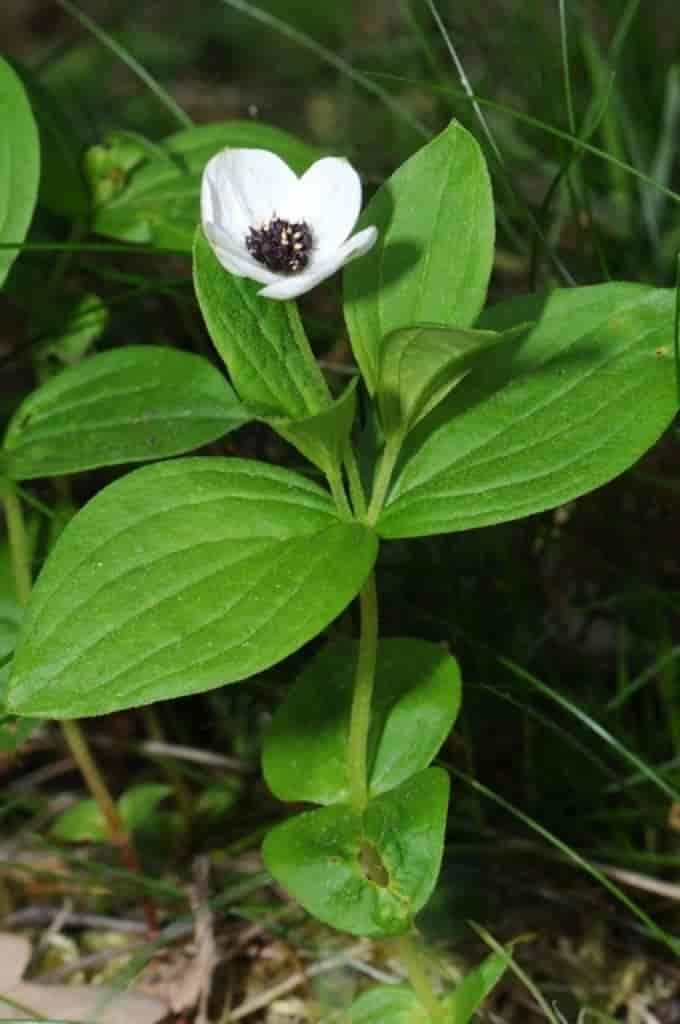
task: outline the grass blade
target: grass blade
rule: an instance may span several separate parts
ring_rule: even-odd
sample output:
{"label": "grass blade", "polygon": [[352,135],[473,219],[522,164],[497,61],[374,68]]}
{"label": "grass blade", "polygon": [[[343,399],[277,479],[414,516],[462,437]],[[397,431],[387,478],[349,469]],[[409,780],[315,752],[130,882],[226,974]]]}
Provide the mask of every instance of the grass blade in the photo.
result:
{"label": "grass blade", "polygon": [[109,34],[84,13],[69,0],[57,0],[58,4],[73,17],[103,45],[108,49],[130,69],[147,87],[183,128],[193,127],[193,121],[165,89],[143,66],[135,57]]}
{"label": "grass blade", "polygon": [[619,754],[621,758],[639,770],[659,789],[674,802],[680,802],[680,792],[662,778],[652,767],[626,747],[601,725],[569,700],[558,693],[520,666],[500,655],[497,660],[516,676],[529,684],[556,703],[576,718]]}
{"label": "grass blade", "polygon": [[222,0],[225,4],[257,21],[269,28],[280,33],[298,45],[308,50],[362,87],[366,91],[378,98],[391,112],[394,116],[410,126],[421,138],[430,139],[431,133],[428,128],[418,119],[409,114],[389,93],[370,78],[359,71],[341,57],[327,48],[305,33],[272,14],[245,0]]}
{"label": "grass blade", "polygon": [[[536,236],[542,244],[548,256],[566,284],[572,287],[576,283],[569,271],[552,248],[535,216],[521,194],[516,188],[511,178],[505,161],[473,90],[469,79],[451,38],[441,18],[433,0],[425,0],[450,55],[462,86],[463,94],[471,105],[484,135],[503,174],[503,181],[514,199],[522,206]],[[507,231],[509,222],[504,225]]]}
{"label": "grass blade", "polygon": [[644,924],[651,934],[670,949],[676,956],[680,951],[680,942],[657,925],[651,917],[598,869],[575,850],[514,805],[477,780],[459,770],[448,766],[450,773],[460,779],[477,792],[491,800],[530,828],[558,850],[570,861],[574,863],[596,880],[605,888],[639,920]]}
{"label": "grass blade", "polygon": [[606,707],[606,711],[610,712],[618,710],[640,689],[649,681],[657,676],[660,671],[680,658],[680,645],[675,645],[658,658],[636,678],[625,685],[615,697],[610,700]]}
{"label": "grass blade", "polygon": [[[680,204],[680,193],[659,183],[643,171],[580,138],[521,111],[507,105],[490,100],[475,93],[472,97],[468,97],[464,90],[441,86],[388,73],[379,73],[373,77],[410,84],[432,92],[450,93],[469,100],[473,99],[481,106],[509,116],[521,123],[575,146],[578,150],[588,153],[611,165],[617,167],[638,181],[651,186],[659,192],[675,202]],[[234,0],[225,0],[226,3]]]}

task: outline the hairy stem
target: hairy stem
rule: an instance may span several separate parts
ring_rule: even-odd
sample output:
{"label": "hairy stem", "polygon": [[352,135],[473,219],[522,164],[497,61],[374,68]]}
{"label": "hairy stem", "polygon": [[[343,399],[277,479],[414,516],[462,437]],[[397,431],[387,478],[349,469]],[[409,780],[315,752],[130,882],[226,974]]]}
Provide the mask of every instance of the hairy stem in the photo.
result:
{"label": "hairy stem", "polygon": [[372,571],[360,593],[361,629],[353,699],[351,711],[348,752],[348,764],[350,801],[354,809],[360,812],[364,810],[368,801],[367,758],[367,746],[377,653],[378,633],[378,608],[375,576]]}

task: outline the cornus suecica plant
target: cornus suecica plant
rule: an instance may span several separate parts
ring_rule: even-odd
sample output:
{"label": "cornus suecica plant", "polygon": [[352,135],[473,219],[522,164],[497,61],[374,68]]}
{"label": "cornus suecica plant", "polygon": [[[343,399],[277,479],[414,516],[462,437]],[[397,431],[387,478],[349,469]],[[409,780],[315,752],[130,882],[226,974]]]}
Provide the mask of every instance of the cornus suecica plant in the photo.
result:
{"label": "cornus suecica plant", "polygon": [[[262,769],[271,791],[283,801],[312,805],[270,830],[262,851],[271,874],[311,915],[343,932],[396,942],[411,984],[375,986],[346,1011],[351,1022],[465,1022],[501,975],[508,959],[496,951],[454,991],[438,985],[419,959],[414,922],[435,887],[444,849],[449,782],[446,770],[431,764],[454,725],[462,695],[456,657],[437,644],[405,636],[381,637],[374,570],[380,546],[392,540],[458,531],[514,519],[560,505],[602,484],[635,462],[666,428],[677,409],[673,356],[674,295],[646,285],[616,283],[533,294],[483,309],[495,250],[492,193],[483,156],[474,138],[455,122],[394,172],[359,216],[361,192],[357,174],[345,160],[323,159],[283,132],[239,123],[188,129],[164,140],[165,161],[136,150],[134,139],[115,138],[90,153],[95,229],[122,238],[187,249],[198,207],[165,207],[154,199],[177,184],[179,155],[193,176],[204,166],[201,221],[193,243],[195,289],[205,323],[230,380],[199,356],[155,346],[127,347],[87,358],[49,379],[20,406],[6,432],[3,455],[4,489],[18,579],[26,570],[15,482],[109,465],[176,456],[218,438],[249,420],[262,420],[299,450],[309,466],[299,473],[257,461],[212,456],[168,459],[134,470],[103,489],[74,516],[49,554],[30,596],[14,655],[5,703],[17,715],[73,720],[246,681],[319,635],[358,596],[359,635],[322,644],[289,689],[265,740]],[[344,265],[344,317],[359,373],[341,393],[331,391],[314,357],[293,298]],[[6,67],[2,73],[18,95],[16,130],[30,159],[0,165],[36,169],[32,187],[25,178],[4,237],[26,231],[37,192],[37,137],[19,84]],[[111,162],[130,184],[112,193]],[[0,147],[9,145],[2,121]],[[6,196],[17,183],[1,182]]]}

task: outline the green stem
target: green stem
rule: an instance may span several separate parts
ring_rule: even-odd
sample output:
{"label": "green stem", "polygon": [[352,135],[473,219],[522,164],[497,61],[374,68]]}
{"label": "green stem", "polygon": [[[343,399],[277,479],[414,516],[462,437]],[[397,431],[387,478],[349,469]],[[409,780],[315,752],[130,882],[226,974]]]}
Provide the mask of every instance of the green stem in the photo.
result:
{"label": "green stem", "polygon": [[348,763],[350,801],[354,809],[359,812],[364,810],[368,802],[367,759],[367,745],[370,722],[371,702],[374,685],[378,638],[378,605],[374,571],[371,572],[360,593],[361,627],[349,732]]}
{"label": "green stem", "polygon": [[367,517],[368,525],[373,525],[377,522],[383,507],[391,481],[392,476],[400,451],[403,440],[402,434],[395,434],[386,443],[376,475]]}
{"label": "green stem", "polygon": [[126,837],[125,828],[116,804],[111,795],[101,775],[82,731],[77,722],[67,720],[60,723],[65,740],[87,786],[98,805],[106,821],[111,841],[121,848]]}
{"label": "green stem", "polygon": [[147,87],[176,120],[181,128],[191,128],[195,124],[192,120],[160,83],[156,81],[141,63],[111,35],[103,29],[77,7],[68,0],[57,0],[58,4],[72,16],[102,44],[117,56]]}
{"label": "green stem", "polygon": [[[141,868],[130,836],[127,831],[116,804],[93,756],[84,733],[76,720],[65,720],[60,722],[62,733],[84,781],[102,813],[106,822],[110,841],[118,849],[124,865],[131,874],[141,877]],[[154,934],[159,930],[155,906],[148,897],[143,897],[142,902],[145,917],[150,934]]]}
{"label": "green stem", "polygon": [[312,383],[317,394],[318,402],[318,407],[316,411],[320,411],[332,399],[325,378],[320,370],[314,353],[311,347],[295,301],[290,300],[284,303],[290,327],[296,342],[310,369],[310,383]]}
{"label": "green stem", "polygon": [[360,519],[365,517],[367,513],[367,505],[359,470],[354,451],[349,445],[347,451],[345,458],[345,466],[351,499],[354,510],[355,516]]}
{"label": "green stem", "polygon": [[326,471],[326,477],[334,500],[337,508],[341,516],[349,519],[353,518],[352,511],[347,497],[342,479],[341,469],[335,466]]}
{"label": "green stem", "polygon": [[677,258],[676,267],[675,294],[674,338],[674,353],[676,384],[677,397],[680,399],[680,253]]}
{"label": "green stem", "polygon": [[12,490],[3,496],[3,507],[6,521],[12,565],[17,596],[20,603],[26,605],[30,597],[32,582],[30,552],[27,533],[25,527],[20,501],[16,493]]}
{"label": "green stem", "polygon": [[432,988],[425,967],[422,956],[417,948],[413,938],[409,933],[396,939],[399,957],[407,968],[410,983],[420,1001],[428,1012],[432,1021],[443,1021],[443,1008]]}

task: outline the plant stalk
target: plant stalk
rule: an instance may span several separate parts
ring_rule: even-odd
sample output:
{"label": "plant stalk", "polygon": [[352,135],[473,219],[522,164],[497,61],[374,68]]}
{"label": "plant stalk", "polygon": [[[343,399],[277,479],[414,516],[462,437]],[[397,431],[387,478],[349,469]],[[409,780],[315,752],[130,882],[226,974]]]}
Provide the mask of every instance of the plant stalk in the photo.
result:
{"label": "plant stalk", "polygon": [[374,525],[377,521],[383,508],[386,499],[393,473],[403,442],[403,435],[399,433],[393,435],[386,443],[377,471],[367,517],[368,525]]}
{"label": "plant stalk", "polygon": [[349,487],[349,491],[355,516],[359,519],[365,518],[367,511],[367,505],[358,465],[354,451],[350,444],[348,445],[345,457],[345,468]]}
{"label": "plant stalk", "polygon": [[343,518],[352,519],[352,511],[345,490],[342,478],[341,467],[333,466],[326,471],[326,476],[337,510]]}
{"label": "plant stalk", "polygon": [[17,598],[22,605],[26,605],[29,599],[32,585],[31,562],[27,531],[26,530],[20,501],[15,491],[11,490],[3,496],[3,507],[7,527],[10,551]]}
{"label": "plant stalk", "polygon": [[372,571],[360,593],[360,606],[361,620],[359,648],[350,723],[348,750],[348,765],[350,800],[352,807],[361,813],[368,803],[367,748],[371,709],[371,701],[374,687],[378,637],[378,608],[375,575]]}
{"label": "plant stalk", "polygon": [[443,1021],[443,1008],[431,986],[421,954],[417,948],[412,935],[406,934],[396,940],[399,956],[407,970],[410,983],[418,998],[426,1009],[432,1021],[437,1022]]}
{"label": "plant stalk", "polygon": [[125,846],[128,841],[125,828],[117,807],[100,773],[88,744],[77,721],[65,720],[60,723],[63,734],[72,755],[89,790],[96,801],[106,821],[111,842],[118,847],[126,860]]}
{"label": "plant stalk", "polygon": [[319,411],[330,402],[331,398],[330,392],[325,378],[319,367],[316,357],[312,349],[299,313],[298,305],[293,299],[285,302],[286,313],[293,336],[309,367],[310,376],[309,380],[313,382],[318,402],[316,411]]}

